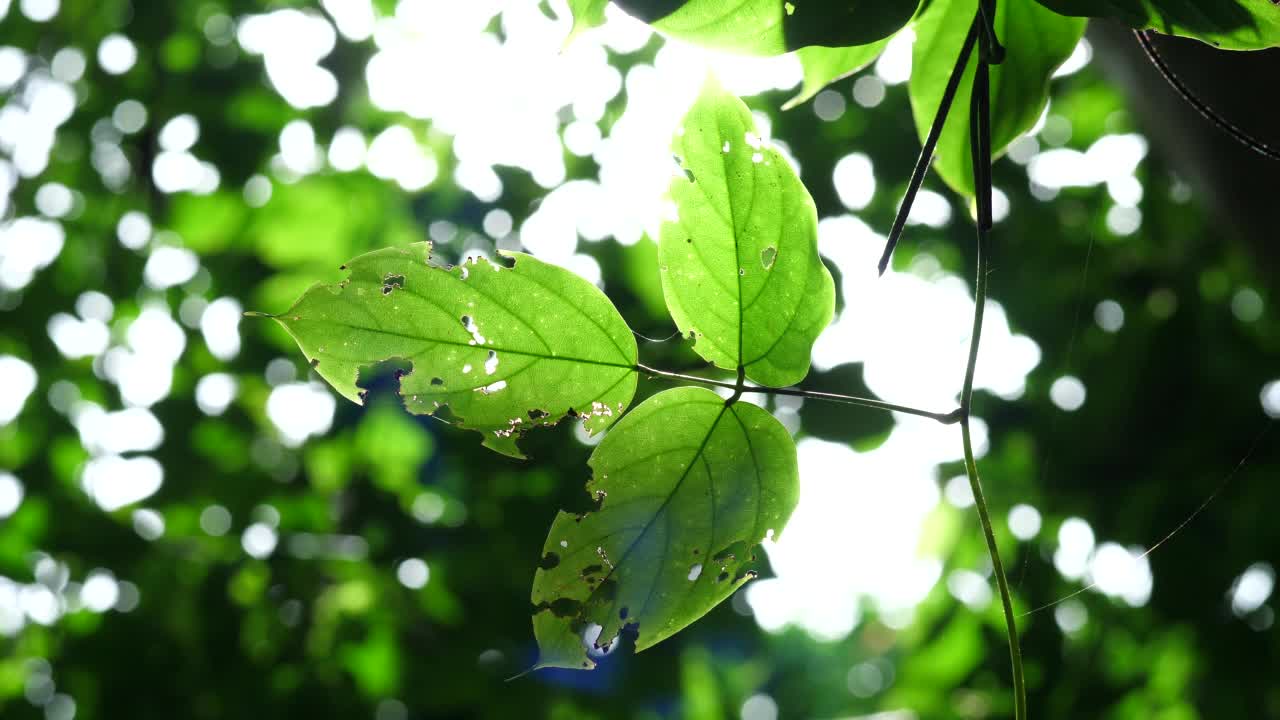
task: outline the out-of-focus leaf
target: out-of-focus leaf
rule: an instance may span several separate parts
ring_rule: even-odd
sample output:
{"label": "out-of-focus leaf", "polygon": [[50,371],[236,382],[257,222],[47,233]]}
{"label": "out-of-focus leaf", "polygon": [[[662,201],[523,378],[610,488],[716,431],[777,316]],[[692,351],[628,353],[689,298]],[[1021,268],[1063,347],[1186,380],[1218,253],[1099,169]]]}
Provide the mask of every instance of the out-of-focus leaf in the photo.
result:
{"label": "out-of-focus leaf", "polygon": [[919,4],[918,0],[849,0],[845,2],[827,2],[823,0],[744,0],[738,3],[718,0],[623,0],[616,3],[629,13],[647,22],[664,34],[709,48],[754,55],[776,55],[808,46],[843,47],[873,43],[891,35],[908,22]]}
{"label": "out-of-focus leaf", "polygon": [[461,427],[481,431],[489,448],[521,458],[515,440],[529,428],[553,424],[568,414],[583,417],[589,432],[601,431],[623,413],[635,391],[637,350],[634,337],[610,301],[595,286],[561,268],[515,252],[515,267],[508,269],[482,259],[448,270],[429,264],[430,244],[422,243],[403,248],[384,249],[361,256],[350,263],[350,278],[337,285],[318,285],[306,292],[290,310],[274,318],[293,336],[316,371],[347,399],[361,403],[363,392],[357,384],[360,369],[392,359],[412,364],[399,380],[407,409],[418,414],[436,413],[445,405]]}
{"label": "out-of-focus leaf", "polygon": [[1153,29],[1164,34],[1194,38],[1223,49],[1250,50],[1280,46],[1280,5],[1270,0],[1037,0],[1043,5],[1061,14],[1079,17],[1108,17],[1139,29]]}
{"label": "out-of-focus leaf", "polygon": [[641,404],[614,428],[590,457],[593,476],[586,487],[598,506],[583,515],[560,512],[552,526],[533,585],[534,627],[541,652],[538,667],[591,668],[586,642],[606,647],[624,626],[638,625],[637,652],[652,646],[698,619],[754,575],[746,569],[756,545],[768,535],[782,530],[799,497],[796,448],[788,432],[772,415],[757,406],[740,402],[730,405],[708,389],[687,387],[664,391]]}
{"label": "out-of-focus leaf", "polygon": [[566,47],[582,33],[592,28],[597,27],[605,22],[605,8],[608,4],[608,0],[568,0],[569,8],[572,14],[572,28],[564,43]]}
{"label": "out-of-focus leaf", "polygon": [[817,214],[811,197],[784,156],[757,136],[752,116],[741,101],[710,80],[683,122],[673,142],[673,150],[685,173],[673,179],[670,191],[679,219],[662,223],[659,252],[666,302],[681,332],[695,338],[694,349],[707,360],[727,370],[743,366],[749,379],[766,386],[788,386],[800,381],[809,371],[812,344],[834,314],[834,283],[817,252]]}
{"label": "out-of-focus leaf", "polygon": [[[998,4],[995,25],[996,33],[1007,50],[1007,61],[991,67],[991,147],[993,156],[1001,153],[1014,139],[1034,126],[1048,101],[1049,81],[1054,71],[1069,57],[1083,33],[1087,21],[1055,14],[1031,0],[1004,0]],[[922,141],[928,133],[956,59],[966,37],[975,9],[973,3],[956,0],[934,0],[922,13],[915,26],[917,37],[913,50],[913,68],[931,68],[930,72],[912,72],[909,91],[917,132]],[[972,163],[969,142],[969,113],[972,79],[977,60],[976,49],[965,71],[937,147],[934,167],[947,184],[964,195],[973,195]]]}
{"label": "out-of-focus leaf", "polygon": [[841,48],[809,47],[800,49],[797,53],[803,69],[803,82],[800,92],[781,107],[784,111],[804,103],[830,84],[858,72],[873,62],[882,53],[890,38],[885,38],[870,44]]}

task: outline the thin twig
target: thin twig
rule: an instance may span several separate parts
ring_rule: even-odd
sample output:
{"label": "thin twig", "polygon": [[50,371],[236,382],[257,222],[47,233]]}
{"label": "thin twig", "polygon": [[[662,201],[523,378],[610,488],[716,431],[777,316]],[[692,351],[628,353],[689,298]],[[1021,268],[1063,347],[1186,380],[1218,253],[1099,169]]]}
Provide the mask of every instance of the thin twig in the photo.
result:
{"label": "thin twig", "polygon": [[1196,95],[1189,88],[1165,61],[1152,42],[1147,32],[1135,29],[1135,37],[1149,59],[1171,87],[1189,104],[1208,120],[1239,143],[1264,156],[1274,160],[1280,160],[1280,151],[1255,138],[1219,114],[1210,106]]}
{"label": "thin twig", "polygon": [[879,274],[884,275],[904,228],[914,202],[931,162],[948,114],[979,33],[980,15],[975,17],[950,76],[926,139],[919,155],[902,202],[888,237],[887,243],[879,263]]}
{"label": "thin twig", "polygon": [[991,211],[989,67],[984,59],[980,59],[975,73],[972,97],[970,132],[975,188],[977,195],[977,248],[974,315],[968,359],[962,392],[960,421],[966,471],[991,560],[1001,600],[1007,630],[1012,668],[1016,720],[1026,720],[1026,692],[1023,665],[1011,594],[995,536],[979,475],[973,448],[971,426],[972,395],[986,302],[989,266],[988,234],[992,224]]}
{"label": "thin twig", "polygon": [[955,410],[948,413],[941,413],[860,397],[796,388],[776,388],[740,385],[735,383],[657,369],[643,365],[637,365],[637,370],[655,377],[692,382],[734,390],[736,392],[791,396],[867,407],[925,417],[944,424],[954,424],[960,421],[960,410]]}

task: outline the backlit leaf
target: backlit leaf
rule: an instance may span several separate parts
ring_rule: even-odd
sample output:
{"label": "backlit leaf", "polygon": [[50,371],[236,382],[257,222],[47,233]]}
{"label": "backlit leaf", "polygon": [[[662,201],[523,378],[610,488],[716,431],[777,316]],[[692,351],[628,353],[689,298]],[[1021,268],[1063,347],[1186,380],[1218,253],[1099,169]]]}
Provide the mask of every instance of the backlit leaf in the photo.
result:
{"label": "backlit leaf", "polygon": [[747,377],[762,385],[780,387],[797,383],[808,373],[812,343],[831,320],[834,310],[834,283],[818,254],[816,239],[817,217],[812,199],[788,162],[774,147],[758,138],[751,114],[741,101],[710,80],[673,139],[673,151],[684,169],[673,179],[670,191],[679,219],[662,223],[658,255],[665,298],[680,331],[694,339],[694,349],[706,360],[728,370],[744,365]]}
{"label": "backlit leaf", "polygon": [[[999,154],[1017,137],[1033,127],[1046,106],[1050,79],[1054,71],[1069,57],[1082,36],[1087,21],[1055,14],[1032,0],[1002,0],[998,4],[995,27],[999,39],[1008,51],[1005,62],[991,67],[991,145],[993,156]],[[933,0],[914,25],[917,36],[913,49],[913,67],[927,70],[911,73],[909,93],[918,134],[922,141],[927,136],[952,68],[969,29],[976,5],[960,0]],[[978,52],[976,48],[962,79],[936,150],[934,169],[956,192],[973,195],[972,163],[969,142],[969,112],[972,80]]]}
{"label": "backlit leaf", "polygon": [[582,33],[588,30],[601,25],[605,22],[605,8],[608,4],[608,0],[567,0],[572,16],[572,28],[564,43],[566,47]]}
{"label": "backlit leaf", "polygon": [[769,412],[743,401],[730,405],[710,390],[688,387],[662,392],[638,406],[611,430],[590,458],[593,475],[585,487],[597,505],[582,516],[561,512],[553,522],[533,584],[534,626],[540,650],[539,667],[593,668],[584,639],[597,647],[607,646],[624,626],[637,625],[637,652],[653,646],[701,617],[755,575],[747,569],[756,547],[766,536],[780,532],[798,501],[797,450],[788,432]]}
{"label": "backlit leaf", "polygon": [[808,47],[797,51],[797,56],[801,62],[803,71],[803,83],[800,92],[783,105],[782,110],[790,109],[808,100],[830,84],[860,71],[878,58],[891,38],[885,38],[871,44],[840,48]]}
{"label": "backlit leaf", "polygon": [[1164,34],[1195,38],[1220,48],[1236,50],[1253,50],[1280,46],[1280,5],[1272,0],[1038,0],[1042,4],[1064,15],[1084,17],[1105,17],[1112,18],[1138,29],[1150,28]]}
{"label": "backlit leaf", "polygon": [[349,264],[350,278],[336,285],[316,285],[305,293],[290,310],[274,318],[292,335],[316,371],[343,396],[360,403],[364,393],[357,384],[360,369],[391,360],[410,363],[411,369],[399,378],[406,409],[419,414],[435,413],[444,406],[460,426],[482,432],[487,446],[510,456],[521,457],[515,441],[529,428],[553,424],[569,414],[583,417],[589,432],[601,431],[620,416],[632,399],[637,382],[635,338],[610,301],[593,285],[566,270],[520,253],[506,253],[516,261],[510,269],[480,258],[449,270],[429,264],[430,245],[422,243],[403,248],[389,248],[362,255]]}
{"label": "backlit leaf", "polygon": [[891,35],[908,22],[916,10],[919,0],[770,0],[619,0],[616,4],[632,15],[645,21],[664,34],[705,47],[746,54],[775,55],[808,46],[843,47],[873,43]]}

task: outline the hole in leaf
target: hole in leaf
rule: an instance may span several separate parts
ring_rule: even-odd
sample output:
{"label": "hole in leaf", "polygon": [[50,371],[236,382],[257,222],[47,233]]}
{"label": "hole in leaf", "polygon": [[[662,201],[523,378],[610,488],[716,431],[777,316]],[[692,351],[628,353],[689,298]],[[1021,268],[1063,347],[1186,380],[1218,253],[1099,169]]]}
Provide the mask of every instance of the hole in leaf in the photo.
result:
{"label": "hole in leaf", "polygon": [[730,574],[726,571],[722,571],[717,578],[717,582],[722,582],[728,578]]}
{"label": "hole in leaf", "polygon": [[496,351],[489,350],[487,359],[484,364],[486,374],[491,375],[496,372],[499,362]]}
{"label": "hole in leaf", "polygon": [[629,608],[625,606],[620,609],[619,614],[620,619],[624,620],[628,618],[629,612]]}
{"label": "hole in leaf", "polygon": [[761,259],[763,267],[767,270],[773,266],[776,260],[777,254],[777,249],[771,245],[762,250]]}
{"label": "hole in leaf", "polygon": [[691,566],[687,576],[689,581],[696,581],[700,576],[702,572],[703,566],[701,563],[697,563]]}
{"label": "hole in leaf", "polygon": [[389,273],[384,278],[384,283],[382,289],[382,295],[390,295],[395,289],[404,288],[405,276]]}
{"label": "hole in leaf", "polygon": [[528,411],[528,415],[530,419],[536,421],[546,417],[550,414],[543,410],[535,408]]}
{"label": "hole in leaf", "polygon": [[460,317],[461,323],[465,330],[471,334],[472,338],[469,344],[476,345],[484,345],[486,342],[486,338],[480,334],[477,323],[471,316],[464,315]]}
{"label": "hole in leaf", "polygon": [[581,574],[583,577],[588,579],[592,575],[600,573],[603,571],[603,565],[596,564],[586,566],[582,569]]}
{"label": "hole in leaf", "polygon": [[440,386],[444,384],[444,379],[437,377],[433,377],[430,382],[432,386]]}
{"label": "hole in leaf", "polygon": [[549,552],[544,555],[539,564],[540,568],[547,570],[553,569],[560,564],[560,557],[557,553]]}

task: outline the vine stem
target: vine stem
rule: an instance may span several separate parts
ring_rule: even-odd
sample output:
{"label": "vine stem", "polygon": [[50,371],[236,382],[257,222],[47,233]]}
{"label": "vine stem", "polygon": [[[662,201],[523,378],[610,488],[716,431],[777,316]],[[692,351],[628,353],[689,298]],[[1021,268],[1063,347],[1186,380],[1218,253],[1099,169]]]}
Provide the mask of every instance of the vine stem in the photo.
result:
{"label": "vine stem", "polygon": [[971,421],[972,396],[988,289],[989,261],[988,235],[991,228],[990,105],[989,67],[984,54],[979,59],[973,81],[970,124],[970,135],[976,195],[976,259],[975,306],[969,351],[961,398],[960,419],[965,467],[992,564],[1002,604],[1008,638],[1012,668],[1016,720],[1027,720],[1025,679],[1018,633],[1011,595],[978,471],[972,440]]}
{"label": "vine stem", "polygon": [[735,383],[657,369],[639,363],[635,369],[646,374],[667,379],[697,383],[734,390],[737,394],[754,393],[799,397],[866,407],[909,414],[928,418],[944,424],[954,424],[960,421],[960,410],[942,413],[854,396],[795,388],[779,388],[748,386],[743,383]]}
{"label": "vine stem", "polygon": [[979,34],[981,19],[981,11],[972,24],[944,90],[939,105],[909,181],[908,187],[892,226],[878,266],[880,275],[884,274],[903,231],[912,207],[928,170],[962,77]]}

